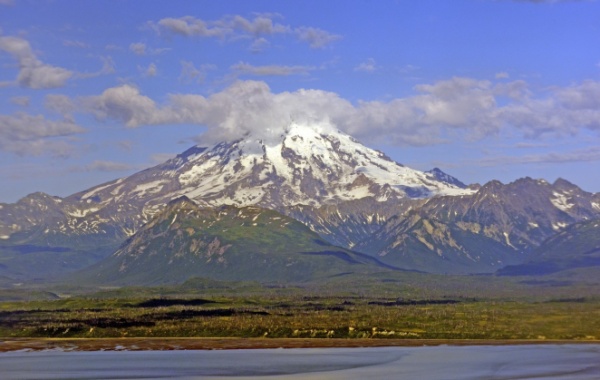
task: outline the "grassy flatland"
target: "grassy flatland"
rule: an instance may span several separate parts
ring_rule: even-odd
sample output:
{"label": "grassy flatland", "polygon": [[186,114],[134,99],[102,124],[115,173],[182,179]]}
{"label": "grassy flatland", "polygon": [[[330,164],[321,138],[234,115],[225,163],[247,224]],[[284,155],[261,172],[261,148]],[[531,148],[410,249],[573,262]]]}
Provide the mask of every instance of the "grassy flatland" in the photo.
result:
{"label": "grassy flatland", "polygon": [[417,340],[523,340],[546,341],[552,340],[595,341],[600,338],[600,299],[595,274],[583,271],[566,275],[570,282],[561,277],[509,278],[486,276],[449,276],[382,272],[369,278],[348,275],[299,286],[192,279],[182,285],[139,288],[114,288],[80,294],[65,295],[69,289],[57,287],[55,291],[63,296],[58,299],[49,299],[47,292],[30,293],[31,300],[23,300],[24,291],[6,290],[14,299],[0,303],[0,335],[6,339],[23,338],[173,338],[177,337],[224,338],[364,339]]}
{"label": "grassy flatland", "polygon": [[0,313],[0,337],[17,337],[103,338],[108,337],[209,337],[338,338],[452,339],[555,339],[596,340],[600,335],[600,301],[579,299],[538,302],[525,302],[440,299],[425,300],[371,299],[359,297],[280,297],[193,299],[112,300],[74,299],[63,301],[12,302],[3,303]]}

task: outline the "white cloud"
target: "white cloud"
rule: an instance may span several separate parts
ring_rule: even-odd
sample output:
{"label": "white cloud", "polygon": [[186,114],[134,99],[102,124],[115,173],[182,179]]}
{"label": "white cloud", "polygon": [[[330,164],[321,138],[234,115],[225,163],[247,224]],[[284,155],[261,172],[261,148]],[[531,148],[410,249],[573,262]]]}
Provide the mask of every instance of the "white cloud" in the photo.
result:
{"label": "white cloud", "polygon": [[226,18],[218,22],[225,27],[234,30],[240,30],[254,36],[269,35],[287,33],[290,31],[290,27],[276,23],[272,20],[278,15],[268,14],[256,15],[251,21],[241,16],[237,15],[230,18]]}
{"label": "white cloud", "polygon": [[84,99],[85,107],[100,119],[118,120],[129,127],[163,124],[195,124],[206,130],[202,138],[206,142],[236,139],[248,133],[267,141],[274,141],[294,121],[341,129],[364,141],[400,145],[431,145],[455,139],[471,141],[507,132],[534,139],[549,135],[555,137],[572,135],[583,129],[600,132],[600,82],[586,82],[565,88],[556,88],[535,98],[524,81],[499,84],[468,78],[453,78],[443,81],[415,86],[416,95],[386,101],[362,101],[354,104],[332,92],[302,89],[292,92],[273,93],[266,83],[258,81],[238,81],[222,91],[207,97],[193,94],[171,94],[165,104],[159,105],[132,86],[125,85],[108,89],[101,95]]}
{"label": "white cloud", "polygon": [[99,76],[111,74],[115,72],[115,67],[113,59],[109,56],[110,57],[100,57],[103,63],[102,68],[95,72],[87,73],[79,73],[75,74],[75,78],[94,78]]}
{"label": "white cloud", "polygon": [[159,48],[155,49],[153,48],[149,48],[146,44],[142,43],[131,43],[129,46],[129,50],[135,54],[140,56],[147,55],[156,55],[161,54],[171,49],[167,48]]}
{"label": "white cloud", "polygon": [[520,142],[514,145],[514,147],[520,149],[529,149],[542,148],[546,148],[550,147],[549,144],[544,143],[528,142]]}
{"label": "white cloud", "polygon": [[73,76],[73,72],[62,68],[45,64],[37,59],[30,46],[29,42],[19,37],[6,36],[0,38],[0,49],[12,55],[19,62],[19,72],[16,81],[20,86],[36,89],[44,89],[61,87]]}
{"label": "white cloud", "polygon": [[126,84],[120,86],[107,89],[100,95],[82,99],[83,106],[94,114],[99,120],[111,119],[115,119],[125,123],[129,127],[136,127],[140,125],[164,123],[164,117],[161,117],[154,101],[147,97],[140,94],[139,90],[133,86]]}
{"label": "white cloud", "polygon": [[579,149],[567,152],[555,152],[517,156],[497,156],[478,160],[476,164],[484,166],[498,166],[524,164],[556,164],[582,162],[593,162],[600,161],[600,147],[588,147],[590,148]]}
{"label": "white cloud", "polygon": [[209,130],[204,136],[204,140],[214,142],[224,139],[235,139],[249,132],[266,140],[279,136],[292,120],[301,121],[322,121],[328,119],[331,113],[344,113],[352,110],[352,105],[333,93],[316,90],[301,90],[291,93],[285,92],[278,94],[273,94],[264,82],[252,81],[239,81],[222,91],[208,97],[198,95],[176,94],[170,95],[168,103],[161,107],[149,98],[143,95],[134,86],[126,85],[108,89],[99,96],[86,98],[82,100],[86,108],[100,119],[109,119],[118,120],[130,128],[145,125],[189,123],[205,127]]}
{"label": "white cloud", "polygon": [[494,95],[506,96],[515,100],[523,100],[532,96],[529,86],[526,81],[520,80],[515,81],[496,83],[494,89]]}
{"label": "white cloud", "polygon": [[564,88],[559,88],[555,90],[556,97],[562,105],[571,109],[580,110],[594,110],[600,108],[600,82],[588,80],[579,84]]}
{"label": "white cloud", "polygon": [[146,45],[143,43],[131,43],[129,47],[129,50],[138,55],[145,55],[146,53]]}
{"label": "white cloud", "polygon": [[507,79],[511,76],[506,72],[499,72],[495,74],[495,78],[498,79]]}
{"label": "white cloud", "polygon": [[72,153],[74,149],[73,145],[68,141],[68,137],[85,132],[83,128],[76,124],[68,120],[60,121],[47,120],[44,116],[40,115],[34,116],[23,113],[18,113],[14,115],[0,115],[0,146],[0,150],[23,156],[48,154],[54,156],[65,157]]}
{"label": "white cloud", "polygon": [[528,138],[538,138],[545,135],[564,136],[574,135],[582,128],[595,131],[600,131],[600,82],[592,81],[585,82],[562,88],[554,88],[547,92],[545,97],[534,97],[530,94],[516,101],[498,109],[496,117],[502,120],[509,125],[517,128]]}
{"label": "white cloud", "polygon": [[68,96],[60,94],[50,94],[45,97],[44,102],[44,106],[45,108],[62,116],[66,120],[73,120],[72,114],[75,110],[75,105],[71,99]]}
{"label": "white cloud", "polygon": [[151,26],[159,33],[167,33],[177,34],[185,36],[214,37],[223,38],[231,32],[231,31],[220,26],[209,27],[205,21],[189,16],[178,18],[164,18],[160,20],[155,24],[151,22]]}
{"label": "white cloud", "polygon": [[270,43],[266,38],[262,37],[255,39],[249,47],[249,50],[254,53],[258,53],[262,52],[268,48],[269,48],[271,44]]}
{"label": "white cloud", "polygon": [[229,16],[213,21],[207,21],[190,16],[186,16],[179,18],[163,18],[156,23],[150,22],[149,25],[159,33],[176,34],[187,36],[225,38],[231,38],[247,36],[252,36],[256,37],[260,36],[287,33],[290,31],[289,27],[272,21],[276,16],[268,14],[263,15],[257,15],[252,19],[248,19],[239,15]]}
{"label": "white cloud", "polygon": [[214,70],[217,68],[216,65],[210,64],[202,64],[198,69],[191,61],[181,61],[182,70],[179,79],[180,82],[187,83],[203,83],[209,70]]}
{"label": "white cloud", "polygon": [[117,141],[117,145],[121,150],[129,152],[131,151],[134,145],[134,144],[132,141],[128,140],[122,140],[118,142]]}
{"label": "white cloud", "polygon": [[279,76],[302,75],[307,75],[310,71],[315,69],[314,67],[304,66],[296,66],[274,65],[254,66],[244,62],[240,62],[230,67],[236,74],[241,75],[266,76]]}
{"label": "white cloud", "polygon": [[373,58],[369,58],[364,62],[358,65],[354,68],[354,71],[372,72],[376,70],[377,68],[375,61]]}
{"label": "white cloud", "polygon": [[157,75],[158,71],[157,67],[154,63],[150,63],[150,64],[146,69],[142,70],[145,77],[153,77]]}
{"label": "white cloud", "polygon": [[149,26],[161,35],[179,35],[187,37],[214,38],[229,41],[233,41],[241,39],[251,39],[250,51],[260,52],[270,45],[269,41],[264,37],[268,36],[294,34],[300,40],[307,43],[313,48],[322,48],[342,37],[315,27],[302,26],[295,28],[274,21],[282,16],[274,14],[258,14],[251,18],[246,18],[239,15],[227,16],[217,20],[208,21],[190,16],[186,16],[178,18],[164,18],[156,22],[148,22]]}
{"label": "white cloud", "polygon": [[323,48],[333,42],[337,40],[341,39],[341,36],[333,34],[324,30],[318,28],[310,27],[300,27],[295,29],[295,32],[299,40],[303,41],[308,43],[311,48]]}
{"label": "white cloud", "polygon": [[126,171],[138,169],[138,167],[125,163],[116,162],[112,161],[96,160],[91,163],[83,167],[83,170],[88,171],[110,172],[121,171]]}

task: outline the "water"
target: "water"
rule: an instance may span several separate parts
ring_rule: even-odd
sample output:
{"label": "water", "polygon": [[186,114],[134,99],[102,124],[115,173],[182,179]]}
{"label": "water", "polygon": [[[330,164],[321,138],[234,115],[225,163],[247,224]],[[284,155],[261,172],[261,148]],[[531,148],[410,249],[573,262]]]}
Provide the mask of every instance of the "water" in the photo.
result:
{"label": "water", "polygon": [[487,379],[505,380],[514,379],[600,379],[600,344],[585,345],[464,346],[357,348],[279,349],[204,351],[144,351],[126,352],[122,351],[78,352],[45,351],[39,352],[13,352],[0,354],[0,378],[5,380],[20,379],[260,379],[267,377],[271,379],[416,379],[424,380],[442,379],[446,380]]}

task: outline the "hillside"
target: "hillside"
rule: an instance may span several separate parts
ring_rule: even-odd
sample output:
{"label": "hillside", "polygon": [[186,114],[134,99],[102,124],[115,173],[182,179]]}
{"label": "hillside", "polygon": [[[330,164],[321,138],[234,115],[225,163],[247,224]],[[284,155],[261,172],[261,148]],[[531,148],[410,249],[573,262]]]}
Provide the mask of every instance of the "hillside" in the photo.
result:
{"label": "hillside", "polygon": [[165,210],[157,215],[137,233],[127,240],[112,256],[75,275],[75,279],[89,283],[150,285],[170,283],[181,283],[192,277],[203,277],[222,280],[273,282],[303,282],[343,273],[380,271],[390,269],[369,256],[359,254],[327,243],[303,224],[277,212],[252,206],[240,208],[232,206],[224,206],[217,208],[201,208],[187,198],[183,197],[170,203]]}

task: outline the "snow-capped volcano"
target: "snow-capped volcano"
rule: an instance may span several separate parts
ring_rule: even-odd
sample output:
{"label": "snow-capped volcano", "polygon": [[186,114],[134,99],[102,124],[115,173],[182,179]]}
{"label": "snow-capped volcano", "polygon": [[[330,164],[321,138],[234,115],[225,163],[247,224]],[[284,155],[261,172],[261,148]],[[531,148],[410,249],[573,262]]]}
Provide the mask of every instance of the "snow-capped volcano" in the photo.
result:
{"label": "snow-capped volcano", "polygon": [[325,131],[330,129],[312,125],[291,124],[279,141],[267,143],[250,135],[233,142],[223,142],[206,149],[195,147],[159,166],[134,175],[124,180],[102,186],[80,195],[82,199],[94,197],[101,202],[126,197],[149,201],[153,204],[164,203],[171,199],[184,195],[200,204],[209,206],[230,205],[240,206],[259,205],[272,208],[302,204],[315,206],[368,197],[385,200],[391,197],[404,198],[419,198],[437,195],[457,195],[470,193],[472,191],[438,179],[433,175],[408,168],[393,161],[380,152],[366,147],[344,133]]}
{"label": "snow-capped volcano", "polygon": [[[16,232],[30,228],[32,224],[38,226],[44,239],[54,231],[58,234],[74,235],[106,234],[111,230],[118,236],[129,236],[173,199],[186,196],[201,206],[258,206],[282,211],[292,206],[323,206],[369,197],[378,201],[408,198],[424,198],[436,195],[465,194],[472,192],[448,181],[437,179],[436,175],[411,169],[392,161],[382,153],[366,147],[344,133],[334,131],[330,125],[310,125],[292,124],[277,138],[269,137],[267,142],[249,134],[235,141],[222,142],[207,148],[197,146],[159,165],[111,182],[105,183],[62,199],[46,196],[38,208],[49,209],[58,207],[58,214],[52,218],[41,217],[40,222],[16,221],[10,215],[21,215],[7,205],[6,220],[0,220],[0,237],[7,239]],[[29,198],[13,207],[29,202],[40,203]]]}
{"label": "snow-capped volcano", "polygon": [[[327,242],[381,258],[384,263],[398,267],[445,273],[467,273],[493,271],[504,265],[522,263],[527,253],[549,237],[573,223],[598,217],[600,210],[600,194],[590,194],[563,180],[553,184],[528,178],[506,185],[494,180],[477,189],[467,189],[463,183],[437,169],[427,172],[414,170],[392,161],[382,153],[364,146],[349,136],[326,125],[297,124],[290,124],[277,139],[271,134],[266,140],[249,134],[237,140],[219,143],[207,148],[197,146],[157,166],[64,198],[53,197],[40,193],[27,196],[15,204],[0,204],[0,237],[14,259],[14,275],[18,277],[24,260],[35,256],[14,254],[22,251],[64,249],[66,259],[74,252],[82,252],[87,255],[73,265],[80,267],[102,255],[113,252],[129,237],[136,234],[147,223],[160,215],[171,201],[186,195],[197,207],[207,210],[224,208],[235,209],[247,206],[279,212],[304,224]],[[50,251],[30,273],[47,273],[56,252]],[[178,230],[177,238],[186,236],[187,230]],[[65,269],[55,266],[56,273]],[[173,215],[170,224],[177,222]]]}

